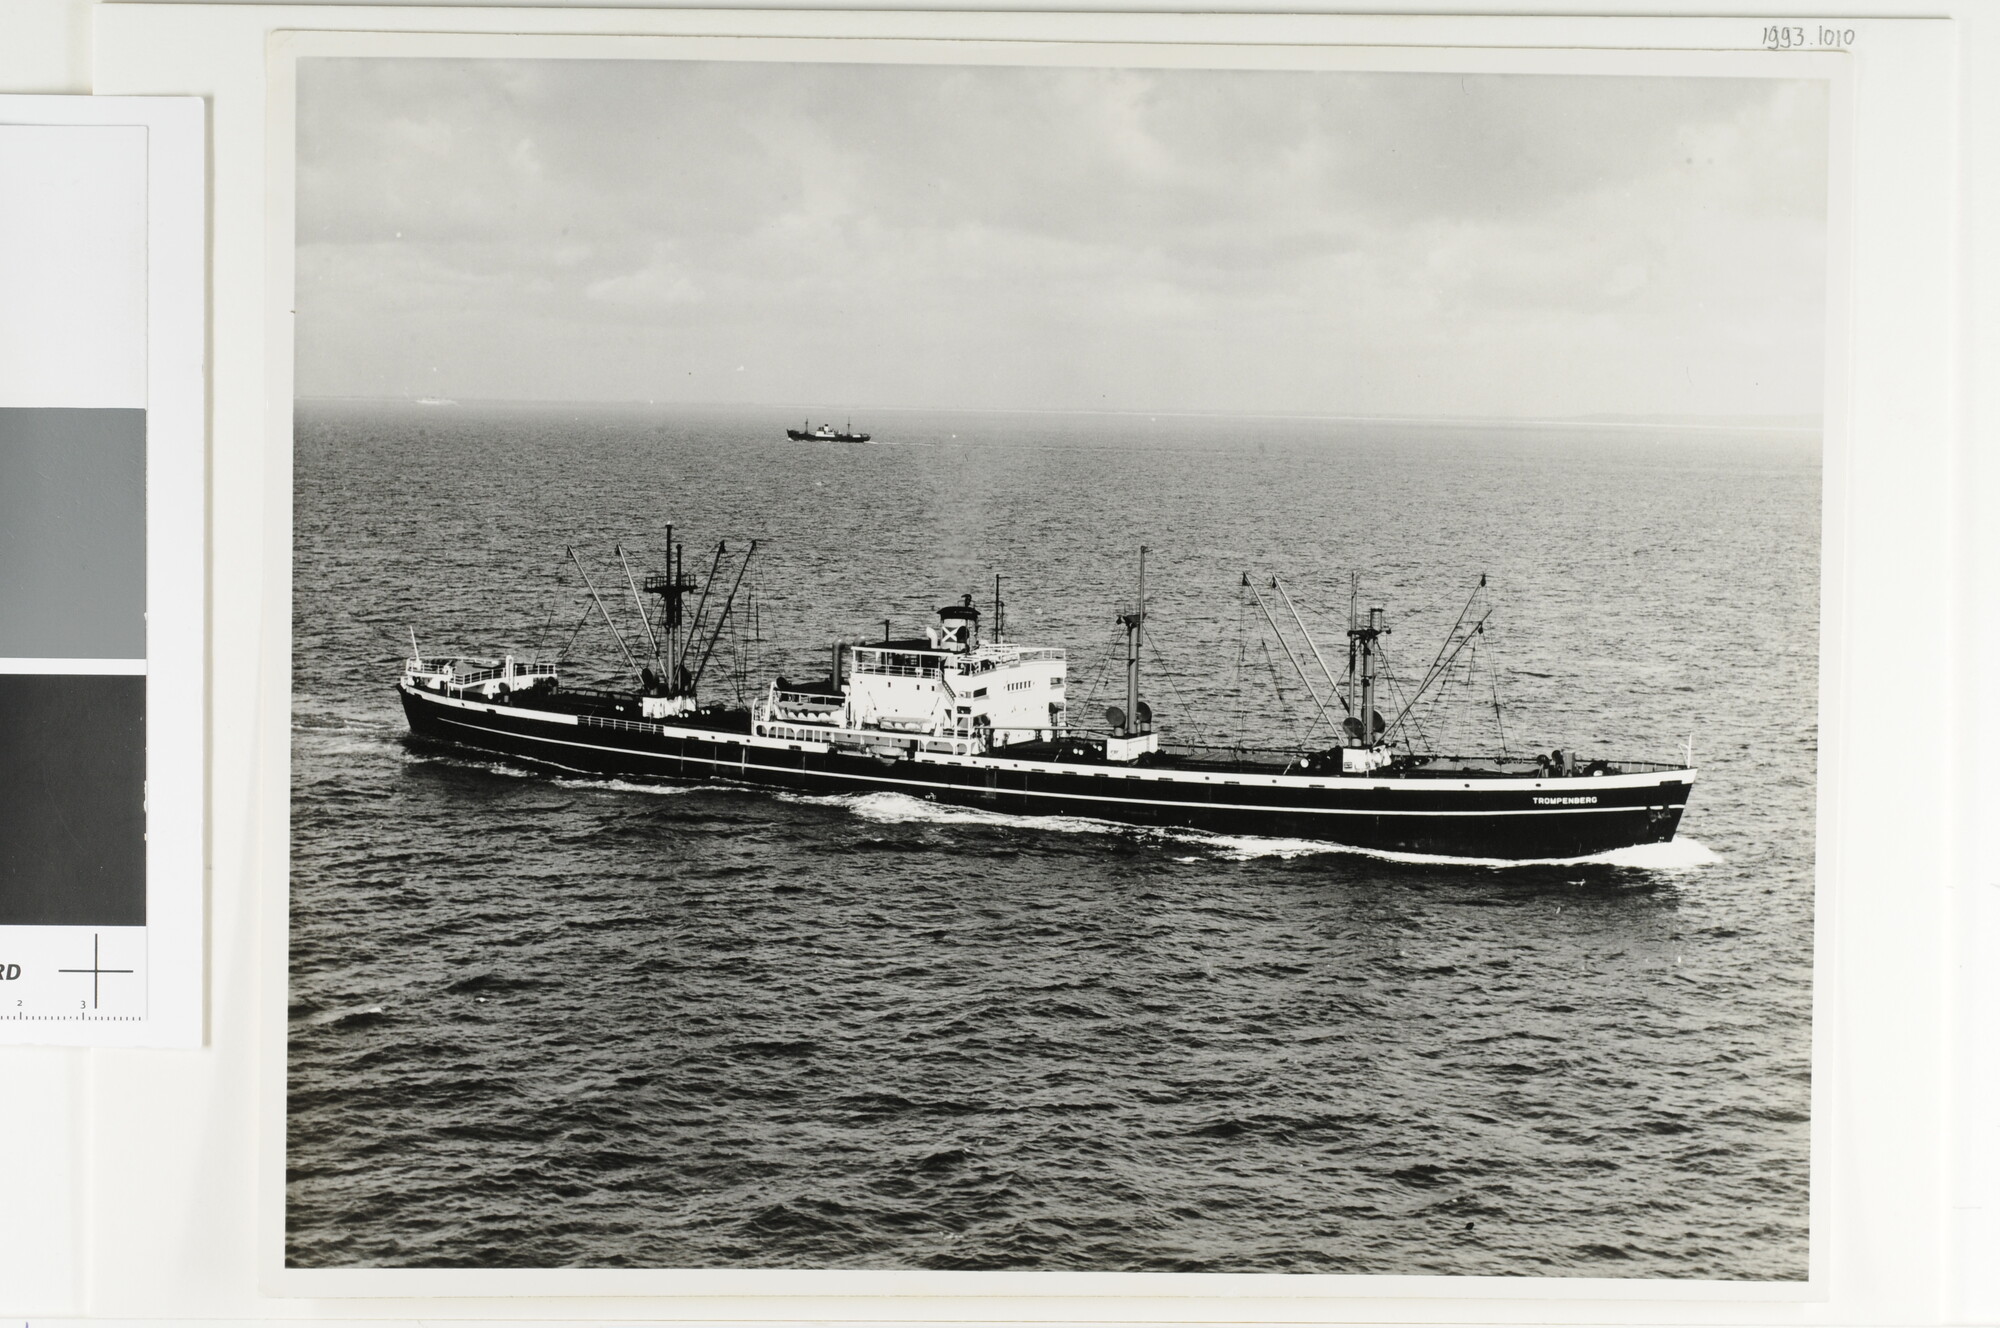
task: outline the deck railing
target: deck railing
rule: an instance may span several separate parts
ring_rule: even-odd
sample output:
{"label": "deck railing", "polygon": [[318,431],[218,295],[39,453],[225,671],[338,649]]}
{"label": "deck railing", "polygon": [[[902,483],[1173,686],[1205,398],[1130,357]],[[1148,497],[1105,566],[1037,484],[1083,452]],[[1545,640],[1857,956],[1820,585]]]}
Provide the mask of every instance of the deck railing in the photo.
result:
{"label": "deck railing", "polygon": [[[455,670],[449,675],[452,685],[463,686],[505,677],[508,671],[504,663],[488,665],[481,661],[482,667],[468,672],[458,671],[456,666],[466,661],[459,659],[444,660],[435,657],[429,660],[408,657],[405,662],[405,671],[414,674],[437,674],[441,665],[450,664]],[[554,663],[533,663],[516,661],[512,669],[513,677],[520,678],[554,677],[559,669]]]}
{"label": "deck railing", "polygon": [[915,666],[898,664],[889,664],[862,659],[857,656],[850,661],[851,673],[905,677],[933,677],[939,675],[940,669],[934,665]]}
{"label": "deck railing", "polygon": [[779,704],[803,706],[830,711],[841,709],[845,703],[844,698],[821,693],[774,689],[773,700]]}
{"label": "deck railing", "polygon": [[584,715],[578,717],[578,725],[652,734],[657,734],[663,732],[664,726],[659,724],[639,721]]}

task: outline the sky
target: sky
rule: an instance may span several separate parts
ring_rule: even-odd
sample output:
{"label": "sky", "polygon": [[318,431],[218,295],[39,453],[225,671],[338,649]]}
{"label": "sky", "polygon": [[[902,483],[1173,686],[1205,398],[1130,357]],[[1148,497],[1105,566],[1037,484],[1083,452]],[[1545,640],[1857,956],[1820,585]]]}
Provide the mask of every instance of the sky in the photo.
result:
{"label": "sky", "polygon": [[1828,107],[1823,84],[1784,80],[1027,68],[646,61],[314,59],[299,62],[297,390],[301,396],[746,403],[831,415],[876,408],[1089,410],[1498,417],[1818,415],[1823,391]]}

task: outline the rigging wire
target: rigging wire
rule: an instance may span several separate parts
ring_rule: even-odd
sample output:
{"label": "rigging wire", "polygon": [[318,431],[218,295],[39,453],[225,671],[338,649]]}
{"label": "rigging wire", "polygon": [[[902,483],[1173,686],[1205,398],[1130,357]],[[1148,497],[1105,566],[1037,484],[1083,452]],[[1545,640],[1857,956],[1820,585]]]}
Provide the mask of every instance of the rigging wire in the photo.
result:
{"label": "rigging wire", "polygon": [[1199,712],[1187,699],[1186,694],[1181,691],[1175,675],[1179,670],[1174,660],[1168,657],[1161,641],[1159,630],[1156,625],[1151,634],[1150,643],[1154,653],[1164,667],[1159,671],[1166,679],[1181,714],[1187,717],[1189,732],[1194,736],[1204,740],[1213,735],[1207,730],[1196,726],[1195,720]]}
{"label": "rigging wire", "polygon": [[367,627],[395,646],[396,654],[391,658],[402,660],[409,658],[408,653],[404,648],[404,638],[375,623],[361,617],[350,609],[343,608],[342,611],[355,622]]}
{"label": "rigging wire", "polygon": [[573,646],[584,625],[589,621],[590,611],[587,606],[571,631],[562,651],[557,654],[554,662],[560,664],[568,659],[570,650]]}
{"label": "rigging wire", "polygon": [[535,637],[532,661],[539,662],[555,610],[556,586],[559,582],[552,583],[547,594],[547,603],[543,622]]}
{"label": "rigging wire", "polygon": [[1413,752],[1418,749],[1411,741],[1411,729],[1415,730],[1417,742],[1427,749],[1432,746],[1428,733],[1415,709],[1417,702],[1423,698],[1424,692],[1410,694],[1389,660],[1386,647],[1378,640],[1376,650],[1381,662],[1381,676],[1391,694],[1391,702],[1399,707],[1397,719],[1384,730],[1385,741],[1392,732],[1401,731],[1401,740],[1406,750]]}
{"label": "rigging wire", "polygon": [[[1498,671],[1481,660],[1478,643],[1474,642],[1468,650],[1462,682],[1469,723],[1483,725],[1490,722],[1498,737],[1501,759],[1507,759],[1508,753],[1504,722],[1499,713],[1499,702],[1497,689]],[[1483,697],[1479,695],[1482,671],[1486,678],[1488,696]]]}
{"label": "rigging wire", "polygon": [[[1432,728],[1443,731],[1447,721],[1446,710],[1450,690],[1459,680],[1455,665],[1448,665],[1427,698],[1420,695],[1417,702],[1424,708],[1412,712],[1411,722],[1424,746],[1436,751],[1437,744],[1432,735]],[[1471,658],[1467,657],[1465,685],[1470,686]]]}
{"label": "rigging wire", "polygon": [[[1283,713],[1283,720],[1286,726],[1295,730],[1298,722],[1291,702],[1285,695],[1281,679],[1267,641],[1259,640],[1264,660]],[[1239,739],[1238,747],[1243,745]]]}
{"label": "rigging wire", "polygon": [[740,615],[734,617],[732,622],[731,661],[730,675],[738,704],[746,706],[745,691],[747,680],[745,669],[745,659],[746,651],[743,619]]}
{"label": "rigging wire", "polygon": [[1248,586],[1239,584],[1239,617],[1234,682],[1236,704],[1236,721],[1233,732],[1240,736],[1246,731],[1247,694],[1248,690],[1246,672]]}
{"label": "rigging wire", "polygon": [[[1487,576],[1482,572],[1478,583],[1460,611],[1453,625],[1441,640],[1437,653],[1425,674],[1426,684],[1432,675],[1438,671],[1440,661],[1444,660],[1446,652],[1462,627],[1466,617],[1486,586]],[[1422,694],[1424,686],[1420,685],[1418,694]]]}
{"label": "rigging wire", "polygon": [[1095,704],[1111,659],[1118,646],[1118,634],[1114,632],[1112,642],[1099,657],[1096,671],[1086,688],[1083,703],[1087,707]]}

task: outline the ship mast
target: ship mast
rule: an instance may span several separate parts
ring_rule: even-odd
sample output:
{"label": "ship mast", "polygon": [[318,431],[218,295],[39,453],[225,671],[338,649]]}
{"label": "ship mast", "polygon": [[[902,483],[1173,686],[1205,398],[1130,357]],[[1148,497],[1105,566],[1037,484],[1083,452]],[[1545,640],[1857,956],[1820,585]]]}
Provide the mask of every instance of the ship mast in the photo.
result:
{"label": "ship mast", "polygon": [[1380,606],[1371,606],[1368,611],[1367,626],[1350,626],[1351,660],[1358,654],[1361,679],[1361,704],[1356,717],[1358,744],[1363,747],[1375,746],[1379,720],[1376,705],[1378,638],[1388,630],[1381,625],[1383,611]]}
{"label": "ship mast", "polygon": [[1127,639],[1126,660],[1126,708],[1122,736],[1129,737],[1144,731],[1139,705],[1139,660],[1145,614],[1145,559],[1148,549],[1142,545],[1139,551],[1138,602],[1134,612],[1119,615],[1118,621],[1126,630]]}
{"label": "ship mast", "polygon": [[679,643],[678,636],[682,623],[684,600],[687,584],[684,563],[684,545],[673,541],[671,523],[668,529],[668,540],[670,547],[669,573],[675,588],[666,608],[670,613],[668,636],[668,675],[670,687],[678,687],[684,666],[684,649]]}
{"label": "ship mast", "polygon": [[681,545],[674,542],[674,527],[670,523],[667,528],[668,568],[665,573],[648,573],[641,586],[645,592],[661,596],[661,635],[664,644],[663,675],[662,681],[667,696],[686,696],[692,689],[692,679],[686,666],[689,642],[684,639],[684,599],[695,587],[685,572]]}
{"label": "ship mast", "polygon": [[1350,571],[1350,594],[1348,632],[1350,646],[1347,670],[1347,696],[1351,698],[1357,696],[1356,679],[1358,646],[1356,637],[1358,598],[1358,573]]}

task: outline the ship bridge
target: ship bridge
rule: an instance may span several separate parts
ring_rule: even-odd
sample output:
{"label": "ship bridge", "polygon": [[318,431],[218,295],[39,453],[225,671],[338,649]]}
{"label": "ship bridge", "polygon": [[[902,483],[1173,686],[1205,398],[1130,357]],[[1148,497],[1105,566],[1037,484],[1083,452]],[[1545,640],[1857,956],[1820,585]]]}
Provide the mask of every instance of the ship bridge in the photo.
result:
{"label": "ship bridge", "polygon": [[919,638],[885,640],[872,644],[840,643],[833,648],[832,671],[826,680],[809,684],[775,683],[752,715],[758,732],[767,736],[844,744],[857,740],[873,748],[921,749],[967,755],[1018,742],[1052,739],[1063,726],[1067,684],[1065,650],[980,640],[980,611],[967,600],[939,609],[939,622]]}

